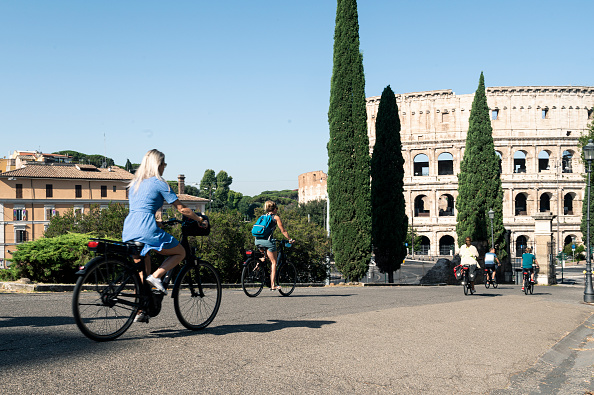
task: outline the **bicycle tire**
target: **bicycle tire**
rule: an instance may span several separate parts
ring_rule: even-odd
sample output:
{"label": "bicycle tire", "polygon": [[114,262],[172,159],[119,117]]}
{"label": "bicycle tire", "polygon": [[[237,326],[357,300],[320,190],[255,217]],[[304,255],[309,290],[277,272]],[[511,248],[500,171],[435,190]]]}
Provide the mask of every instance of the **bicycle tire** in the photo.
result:
{"label": "bicycle tire", "polygon": [[498,285],[496,278],[494,277],[492,281],[493,288],[495,289],[499,286]]}
{"label": "bicycle tire", "polygon": [[203,261],[199,261],[193,264],[187,264],[181,269],[174,286],[173,296],[174,302],[174,308],[178,319],[183,326],[191,330],[198,330],[206,328],[214,319],[217,314],[221,303],[222,293],[222,287],[218,271],[210,263]]}
{"label": "bicycle tire", "polygon": [[530,284],[528,280],[524,279],[524,291],[527,296],[529,292],[529,288]]}
{"label": "bicycle tire", "polygon": [[466,281],[464,285],[463,286],[464,294],[467,295],[468,295],[468,290],[469,292],[470,286],[467,278]]}
{"label": "bicycle tire", "polygon": [[276,275],[277,279],[276,283],[282,287],[278,290],[282,296],[287,296],[291,295],[295,288],[296,284],[296,280],[297,274],[295,266],[290,262],[284,262],[280,267]]}
{"label": "bicycle tire", "polygon": [[485,281],[484,279],[485,284],[485,288],[488,289],[489,289],[491,284],[489,278],[489,272],[485,272]]}
{"label": "bicycle tire", "polygon": [[534,284],[532,283],[530,283],[530,293],[532,296],[534,289]]}
{"label": "bicycle tire", "polygon": [[261,292],[264,286],[265,280],[265,263],[257,259],[248,259],[242,271],[241,281],[242,283],[242,288],[245,294],[249,297],[254,297],[258,296]]}
{"label": "bicycle tire", "polygon": [[141,291],[141,280],[136,272],[130,270],[125,262],[114,260],[106,260],[102,258],[96,258],[97,262],[87,267],[84,274],[79,277],[74,288],[72,302],[73,316],[80,331],[89,338],[96,341],[106,341],[113,340],[120,336],[131,326],[138,310]]}

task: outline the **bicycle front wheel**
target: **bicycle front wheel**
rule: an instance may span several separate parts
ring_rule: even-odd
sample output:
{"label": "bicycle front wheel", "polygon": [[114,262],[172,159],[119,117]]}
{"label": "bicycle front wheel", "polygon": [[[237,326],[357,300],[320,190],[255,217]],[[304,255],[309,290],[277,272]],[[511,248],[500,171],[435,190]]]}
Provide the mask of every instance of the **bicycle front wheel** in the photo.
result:
{"label": "bicycle front wheel", "polygon": [[209,263],[203,261],[199,261],[193,264],[186,264],[181,270],[175,282],[173,294],[175,312],[180,322],[187,328],[191,330],[199,330],[208,326],[214,319],[219,309],[222,295],[222,287],[218,271]]}
{"label": "bicycle front wheel", "polygon": [[250,297],[254,297],[258,296],[261,292],[264,286],[265,278],[265,272],[264,267],[265,263],[257,259],[249,259],[243,267],[241,280],[242,282],[242,288],[245,294]]}
{"label": "bicycle front wheel", "polygon": [[279,290],[280,294],[284,296],[289,296],[294,291],[296,283],[296,269],[294,265],[290,262],[284,262],[280,267],[277,274],[277,284],[281,287]]}
{"label": "bicycle front wheel", "polygon": [[73,292],[72,308],[75,321],[78,327],[85,336],[96,341],[106,341],[115,339],[124,333],[132,324],[138,309],[141,290],[141,283],[138,274],[130,270],[124,262],[113,260],[107,260],[100,259],[97,263],[88,267],[83,275],[78,279]]}

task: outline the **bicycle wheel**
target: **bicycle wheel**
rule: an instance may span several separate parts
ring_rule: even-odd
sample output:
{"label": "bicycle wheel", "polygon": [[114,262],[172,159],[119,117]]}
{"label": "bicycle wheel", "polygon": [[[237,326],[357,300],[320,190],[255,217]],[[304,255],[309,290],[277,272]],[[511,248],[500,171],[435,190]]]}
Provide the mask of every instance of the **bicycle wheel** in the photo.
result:
{"label": "bicycle wheel", "polygon": [[290,262],[284,262],[280,267],[277,273],[277,285],[280,285],[279,293],[284,296],[289,296],[294,291],[296,283],[296,269],[294,265]]}
{"label": "bicycle wheel", "polygon": [[497,288],[498,286],[497,279],[496,281],[496,277],[494,274],[492,282],[493,288]]}
{"label": "bicycle wheel", "polygon": [[468,277],[466,277],[463,286],[464,294],[467,295],[470,288],[470,286],[469,282]]}
{"label": "bicycle wheel", "polygon": [[75,322],[82,333],[89,338],[96,341],[106,341],[115,339],[124,333],[132,324],[138,309],[141,292],[141,282],[137,273],[128,269],[126,263],[115,260],[104,260],[100,258],[97,263],[88,267],[83,275],[79,277],[73,291],[72,309]]}
{"label": "bicycle wheel", "polygon": [[222,295],[222,287],[218,271],[210,264],[204,261],[199,261],[193,264],[186,264],[181,270],[176,280],[173,293],[175,313],[182,325],[191,330],[199,330],[208,326],[214,319],[219,309]]}
{"label": "bicycle wheel", "polygon": [[261,292],[264,286],[265,278],[265,271],[264,267],[265,263],[257,259],[248,259],[242,271],[242,275],[241,279],[242,283],[242,288],[245,294],[250,297],[254,297],[258,296]]}
{"label": "bicycle wheel", "polygon": [[484,273],[485,278],[484,279],[485,286],[488,290],[490,286],[489,273],[490,272],[486,271]]}
{"label": "bicycle wheel", "polygon": [[532,296],[534,288],[534,283],[531,282],[529,283],[530,289],[529,291]]}
{"label": "bicycle wheel", "polygon": [[524,279],[524,285],[523,283],[524,289],[524,291],[527,296],[529,292],[530,283],[529,280]]}

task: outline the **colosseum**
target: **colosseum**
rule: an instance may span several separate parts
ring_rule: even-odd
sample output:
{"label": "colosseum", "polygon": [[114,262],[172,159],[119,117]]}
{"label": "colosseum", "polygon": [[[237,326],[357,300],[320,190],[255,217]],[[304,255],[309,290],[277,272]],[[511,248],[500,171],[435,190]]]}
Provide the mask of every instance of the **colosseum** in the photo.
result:
{"label": "colosseum", "polygon": [[[588,130],[588,124],[593,121],[594,87],[562,86],[517,86],[513,87],[487,87],[486,92],[491,118],[495,148],[501,159],[500,167],[504,198],[503,206],[504,226],[508,230],[511,256],[518,256],[522,246],[531,245],[534,239],[534,214],[548,211],[557,217],[552,222],[554,242],[559,245],[582,241],[580,226],[585,183],[584,176],[585,171],[578,149],[578,138]],[[470,112],[474,94],[457,95],[451,90],[396,94],[401,124],[402,149],[405,162],[405,196],[409,223],[422,238],[421,253],[435,256],[452,254],[456,249],[456,219],[457,177],[464,152]],[[325,174],[319,171],[299,175],[300,202],[325,197]],[[380,96],[367,98],[368,130],[371,153],[375,142],[375,122]]]}

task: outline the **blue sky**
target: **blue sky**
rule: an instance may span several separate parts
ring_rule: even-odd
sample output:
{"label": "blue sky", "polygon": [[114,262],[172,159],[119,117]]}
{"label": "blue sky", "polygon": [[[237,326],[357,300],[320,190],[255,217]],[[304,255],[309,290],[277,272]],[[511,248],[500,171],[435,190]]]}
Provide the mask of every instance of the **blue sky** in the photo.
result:
{"label": "blue sky", "polygon": [[[232,189],[251,196],[265,190],[297,189],[299,173],[327,169],[328,112],[336,2],[327,0],[273,1],[59,1],[0,1],[0,158],[16,149],[49,152],[68,149],[91,154],[106,154],[118,163],[139,162],[146,151],[155,147],[167,154],[167,180],[185,174],[187,183],[199,182],[206,169],[223,170],[233,177]],[[545,1],[374,1],[358,1],[360,36],[366,76],[366,96],[378,96],[389,83],[396,93],[449,89],[461,95],[475,92],[481,70],[487,86],[542,85],[594,86],[591,18],[594,13],[594,2],[587,0]]]}

